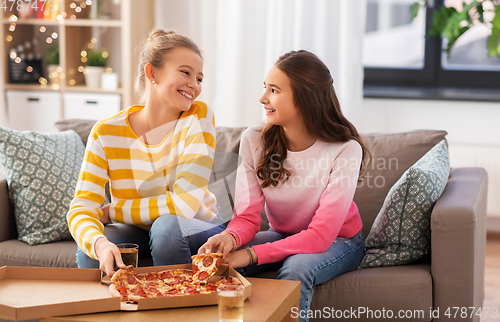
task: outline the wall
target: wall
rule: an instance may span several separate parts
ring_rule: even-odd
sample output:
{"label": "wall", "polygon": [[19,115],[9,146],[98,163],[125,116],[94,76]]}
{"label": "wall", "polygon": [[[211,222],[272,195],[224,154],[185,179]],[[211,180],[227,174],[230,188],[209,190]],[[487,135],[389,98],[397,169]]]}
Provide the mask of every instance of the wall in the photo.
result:
{"label": "wall", "polygon": [[483,167],[487,170],[489,182],[488,190],[488,230],[500,232],[500,102],[449,101],[411,100],[389,99],[364,99],[362,105],[351,118],[361,132],[397,132],[418,129],[439,129],[447,131],[452,167],[469,166]]}
{"label": "wall", "polygon": [[158,28],[171,29],[190,37],[201,47],[204,57],[204,72],[203,91],[199,99],[209,103],[216,115],[216,124],[220,126],[248,126],[261,121],[264,117],[264,110],[258,100],[263,92],[263,81],[268,70],[281,55],[291,50],[305,49],[313,52],[324,61],[330,70],[333,77],[337,94],[345,110],[349,113],[359,105],[362,99],[363,67],[361,63],[362,49],[362,35],[364,31],[364,19],[358,19],[364,16],[365,0],[352,1],[348,0],[206,0],[156,0],[155,22]]}

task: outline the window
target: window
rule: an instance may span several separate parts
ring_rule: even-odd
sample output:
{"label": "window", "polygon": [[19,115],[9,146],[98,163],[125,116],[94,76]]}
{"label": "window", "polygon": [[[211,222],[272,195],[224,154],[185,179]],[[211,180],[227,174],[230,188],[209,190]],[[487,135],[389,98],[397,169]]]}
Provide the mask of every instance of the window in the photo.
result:
{"label": "window", "polygon": [[412,20],[410,7],[417,0],[368,0],[366,30],[364,40],[364,52],[363,61],[365,73],[365,97],[397,97],[443,99],[467,99],[500,101],[500,57],[488,57],[486,43],[490,30],[482,25],[474,26],[458,39],[451,51],[449,56],[442,50],[445,45],[439,37],[425,37],[426,31],[430,28],[434,8],[438,6],[455,6],[460,12],[462,0],[441,0],[429,1],[429,5]]}

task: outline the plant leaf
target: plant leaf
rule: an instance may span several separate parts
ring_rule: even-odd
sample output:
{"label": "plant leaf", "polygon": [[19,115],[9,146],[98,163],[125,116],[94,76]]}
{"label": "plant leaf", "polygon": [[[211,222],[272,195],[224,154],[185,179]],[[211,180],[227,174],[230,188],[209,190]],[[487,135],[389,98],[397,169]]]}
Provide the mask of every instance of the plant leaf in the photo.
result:
{"label": "plant leaf", "polygon": [[492,26],[491,34],[489,35],[487,43],[488,53],[490,57],[496,56],[500,57],[500,5],[495,5],[495,16],[491,22]]}
{"label": "plant leaf", "polygon": [[488,56],[491,57],[495,56],[496,54],[496,49],[497,37],[492,34],[490,35],[489,35],[487,40]]}
{"label": "plant leaf", "polygon": [[457,11],[453,8],[448,8],[443,6],[438,8],[434,11],[433,18],[433,22],[431,27],[429,30],[429,34],[433,36],[436,36],[441,34],[445,27],[448,22],[450,16],[452,16]]}
{"label": "plant leaf", "polygon": [[485,20],[484,22],[484,9],[482,5],[482,3],[481,3],[476,7],[476,11],[479,16],[478,18],[479,22],[484,24]]}
{"label": "plant leaf", "polygon": [[483,1],[473,1],[469,4],[462,2],[463,9],[460,13],[453,7],[440,6],[433,11],[433,21],[427,33],[429,36],[440,36],[448,41],[445,51],[449,56],[452,47],[459,37],[460,37],[473,26],[476,18],[480,23],[491,27],[491,34],[488,38],[487,44],[489,56],[500,56],[500,5],[497,1],[492,1],[495,8],[495,16],[491,22],[484,21],[484,14]]}
{"label": "plant leaf", "polygon": [[[445,50],[449,56],[452,47],[460,35],[462,35],[465,31],[469,29],[469,26],[463,27],[460,26],[461,22],[462,22],[464,17],[463,12],[459,13],[453,7],[453,10],[448,10],[449,16],[441,32],[441,38],[447,38],[448,42],[447,47]],[[464,30],[462,29],[467,28]]]}
{"label": "plant leaf", "polygon": [[420,2],[416,2],[412,4],[410,8],[412,16],[412,20],[415,19],[418,14],[419,10],[422,5]]}
{"label": "plant leaf", "polygon": [[495,5],[495,16],[492,20],[491,22],[492,26],[492,33],[494,33],[500,35],[500,5]]}

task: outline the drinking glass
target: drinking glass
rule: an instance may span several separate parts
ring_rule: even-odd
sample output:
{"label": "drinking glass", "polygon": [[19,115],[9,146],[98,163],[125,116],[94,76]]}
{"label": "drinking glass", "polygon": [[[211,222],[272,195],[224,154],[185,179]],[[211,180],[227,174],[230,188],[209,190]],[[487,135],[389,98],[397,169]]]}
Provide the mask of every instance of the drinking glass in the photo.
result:
{"label": "drinking glass", "polygon": [[244,299],[245,301],[244,292],[244,285],[226,285],[224,286],[219,286],[217,289],[218,298],[218,302],[219,322],[243,322],[243,317]]}
{"label": "drinking glass", "polygon": [[124,243],[120,244],[117,244],[117,248],[118,247],[121,254],[122,259],[125,265],[132,265],[135,267],[139,266],[138,265],[138,253],[139,245],[131,243]]}

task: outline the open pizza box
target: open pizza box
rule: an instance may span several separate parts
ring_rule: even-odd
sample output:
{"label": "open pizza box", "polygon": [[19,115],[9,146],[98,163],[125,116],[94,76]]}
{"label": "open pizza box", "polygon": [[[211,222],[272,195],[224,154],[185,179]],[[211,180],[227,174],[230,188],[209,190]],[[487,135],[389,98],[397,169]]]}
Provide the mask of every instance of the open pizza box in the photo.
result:
{"label": "open pizza box", "polygon": [[[121,302],[121,310],[126,311],[149,310],[153,309],[172,308],[196,306],[217,305],[217,293],[212,293],[210,294],[197,294],[191,295],[156,298],[147,298],[139,300],[137,304],[133,303]],[[246,300],[251,295],[252,287],[251,283],[247,280],[234,269],[226,265],[222,264],[215,275],[209,280],[214,281],[218,280],[223,276],[230,276],[237,277],[245,287],[244,295]],[[152,267],[143,267],[134,269],[135,272],[140,273],[156,272],[168,269],[191,269],[191,264],[183,264],[181,265],[162,266]],[[111,283],[104,280],[102,284],[107,284]]]}
{"label": "open pizza box", "polygon": [[[217,305],[217,295],[213,293],[151,299],[142,299],[136,304],[121,302],[119,298],[112,297],[109,291],[109,279],[103,278],[100,270],[96,269],[21,267],[9,267],[5,266],[0,268],[0,319],[5,319],[18,321],[48,317],[114,311],[132,311],[179,307]],[[221,276],[235,276],[245,285],[245,298],[251,296],[251,284],[242,276],[232,268],[222,264],[215,276],[210,279],[215,280]],[[136,273],[145,273],[179,268],[192,269],[190,264],[180,265],[135,268]]]}

